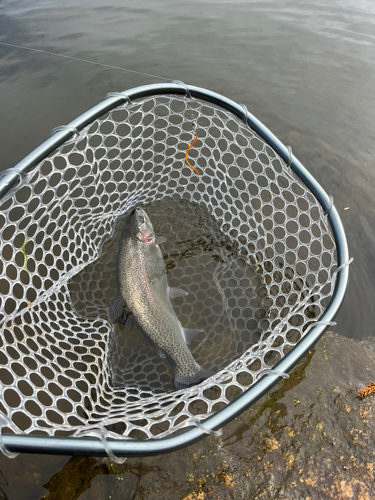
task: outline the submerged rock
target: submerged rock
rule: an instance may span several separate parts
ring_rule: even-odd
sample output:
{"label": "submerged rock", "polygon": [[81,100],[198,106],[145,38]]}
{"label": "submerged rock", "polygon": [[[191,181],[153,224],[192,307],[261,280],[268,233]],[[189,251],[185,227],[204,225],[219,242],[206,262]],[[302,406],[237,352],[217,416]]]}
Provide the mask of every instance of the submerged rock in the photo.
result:
{"label": "submerged rock", "polygon": [[134,498],[138,481],[137,477],[134,474],[128,473],[118,474],[101,474],[95,477],[92,482],[91,488],[87,490],[81,495],[79,496],[78,500],[125,500]]}
{"label": "submerged rock", "polygon": [[375,339],[356,341],[329,332],[294,370],[289,379],[280,382],[272,391],[234,421],[227,425],[222,438],[208,438],[186,449],[160,458],[154,457],[140,460],[144,465],[157,466],[159,470],[141,477],[135,499],[209,499],[299,500],[348,499],[369,500],[375,498],[374,474],[375,470],[375,451],[373,446],[375,434],[375,395],[361,400],[356,399],[356,391],[375,377]]}
{"label": "submerged rock", "polygon": [[[73,458],[45,486],[50,492],[43,498],[53,500],[68,498],[63,492],[70,492],[69,498],[99,499],[102,493],[126,500],[223,500],[227,499],[266,500],[303,500],[347,499],[370,500],[375,498],[374,476],[375,470],[375,453],[373,445],[375,436],[375,395],[362,400],[356,399],[357,390],[375,378],[375,339],[356,341],[328,332],[293,371],[288,379],[281,382],[268,394],[226,427],[221,438],[209,437],[190,447],[167,455],[140,459],[130,459],[122,465],[111,464],[108,459]],[[96,476],[100,474],[113,474],[112,482]],[[117,476],[124,479],[116,482]],[[83,471],[87,463],[87,472]]]}

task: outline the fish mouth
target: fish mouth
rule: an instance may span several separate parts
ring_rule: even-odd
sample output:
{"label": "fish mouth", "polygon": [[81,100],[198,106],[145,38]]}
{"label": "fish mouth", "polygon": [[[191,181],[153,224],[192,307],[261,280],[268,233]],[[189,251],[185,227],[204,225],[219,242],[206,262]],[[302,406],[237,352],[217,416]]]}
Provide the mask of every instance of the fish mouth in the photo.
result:
{"label": "fish mouth", "polygon": [[145,211],[140,207],[135,207],[130,216],[135,218],[136,226],[140,229],[141,227],[145,227],[149,221],[148,217]]}
{"label": "fish mouth", "polygon": [[135,211],[136,215],[140,215],[145,216],[146,214],[146,213],[143,208],[139,207],[135,207],[133,213],[134,213]]}
{"label": "fish mouth", "polygon": [[137,222],[138,226],[145,226],[143,225],[151,224],[147,214],[144,209],[143,209],[140,207],[136,207],[135,210],[135,215],[137,219]]}
{"label": "fish mouth", "polygon": [[145,211],[142,207],[137,207],[136,205],[130,212],[128,216],[129,217],[136,216],[134,215],[141,216],[141,215],[143,216],[147,215]]}
{"label": "fish mouth", "polygon": [[143,208],[139,207],[135,207],[132,213],[133,217],[135,217],[135,222],[137,227],[136,232],[137,230],[137,238],[144,243],[150,244],[155,242],[155,234],[153,226],[146,212]]}

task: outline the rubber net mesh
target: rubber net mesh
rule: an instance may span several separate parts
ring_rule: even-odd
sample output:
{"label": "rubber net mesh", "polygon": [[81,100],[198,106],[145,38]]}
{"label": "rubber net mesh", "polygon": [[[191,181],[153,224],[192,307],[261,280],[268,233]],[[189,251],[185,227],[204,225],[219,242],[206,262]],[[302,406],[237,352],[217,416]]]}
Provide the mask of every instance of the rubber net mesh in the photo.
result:
{"label": "rubber net mesh", "polygon": [[[174,96],[158,96],[120,106],[92,123],[44,160],[1,202],[1,276],[0,426],[8,432],[56,435],[82,435],[99,432],[106,436],[146,438],[165,436],[190,425],[223,407],[259,379],[265,370],[273,367],[309,330],[322,314],[332,295],[336,269],[335,246],[324,214],[314,196],[295,176],[270,146],[233,115],[202,101]],[[167,238],[161,247],[166,263],[169,285],[184,288],[190,295],[173,300],[174,309],[183,326],[203,330],[189,347],[199,365],[217,373],[202,383],[185,390],[174,391],[171,366],[133,326],[112,326],[107,312],[115,292],[115,261],[118,242],[125,215],[134,205],[144,206],[154,225],[157,235]],[[185,162],[185,151],[196,135],[198,139],[188,153],[189,162],[200,172],[199,178]]]}

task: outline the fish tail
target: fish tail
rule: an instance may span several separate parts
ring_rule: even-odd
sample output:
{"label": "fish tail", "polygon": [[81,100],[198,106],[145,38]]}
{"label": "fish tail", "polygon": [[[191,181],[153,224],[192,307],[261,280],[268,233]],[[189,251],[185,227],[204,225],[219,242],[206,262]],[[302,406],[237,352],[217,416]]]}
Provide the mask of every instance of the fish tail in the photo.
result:
{"label": "fish tail", "polygon": [[198,372],[192,376],[188,376],[180,373],[177,368],[175,368],[174,377],[174,383],[176,390],[184,389],[200,383],[210,377],[214,375],[214,372],[203,368],[200,368]]}

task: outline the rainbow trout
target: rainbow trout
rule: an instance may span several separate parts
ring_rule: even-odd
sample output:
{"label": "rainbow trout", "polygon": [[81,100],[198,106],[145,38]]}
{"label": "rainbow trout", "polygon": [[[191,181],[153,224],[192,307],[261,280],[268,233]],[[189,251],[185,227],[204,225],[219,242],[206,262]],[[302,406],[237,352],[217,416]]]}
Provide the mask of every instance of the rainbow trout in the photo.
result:
{"label": "rainbow trout", "polygon": [[153,226],[146,212],[141,208],[135,208],[126,219],[118,247],[116,269],[117,295],[111,304],[110,317],[114,323],[124,324],[133,322],[146,337],[158,350],[163,352],[168,360],[174,367],[174,384],[176,389],[186,388],[201,382],[214,373],[202,368],[194,359],[187,345],[201,331],[190,329],[184,329],[177,317],[171,303],[170,298],[188,295],[184,290],[168,287],[165,263],[159,246],[165,239],[156,237]]}

